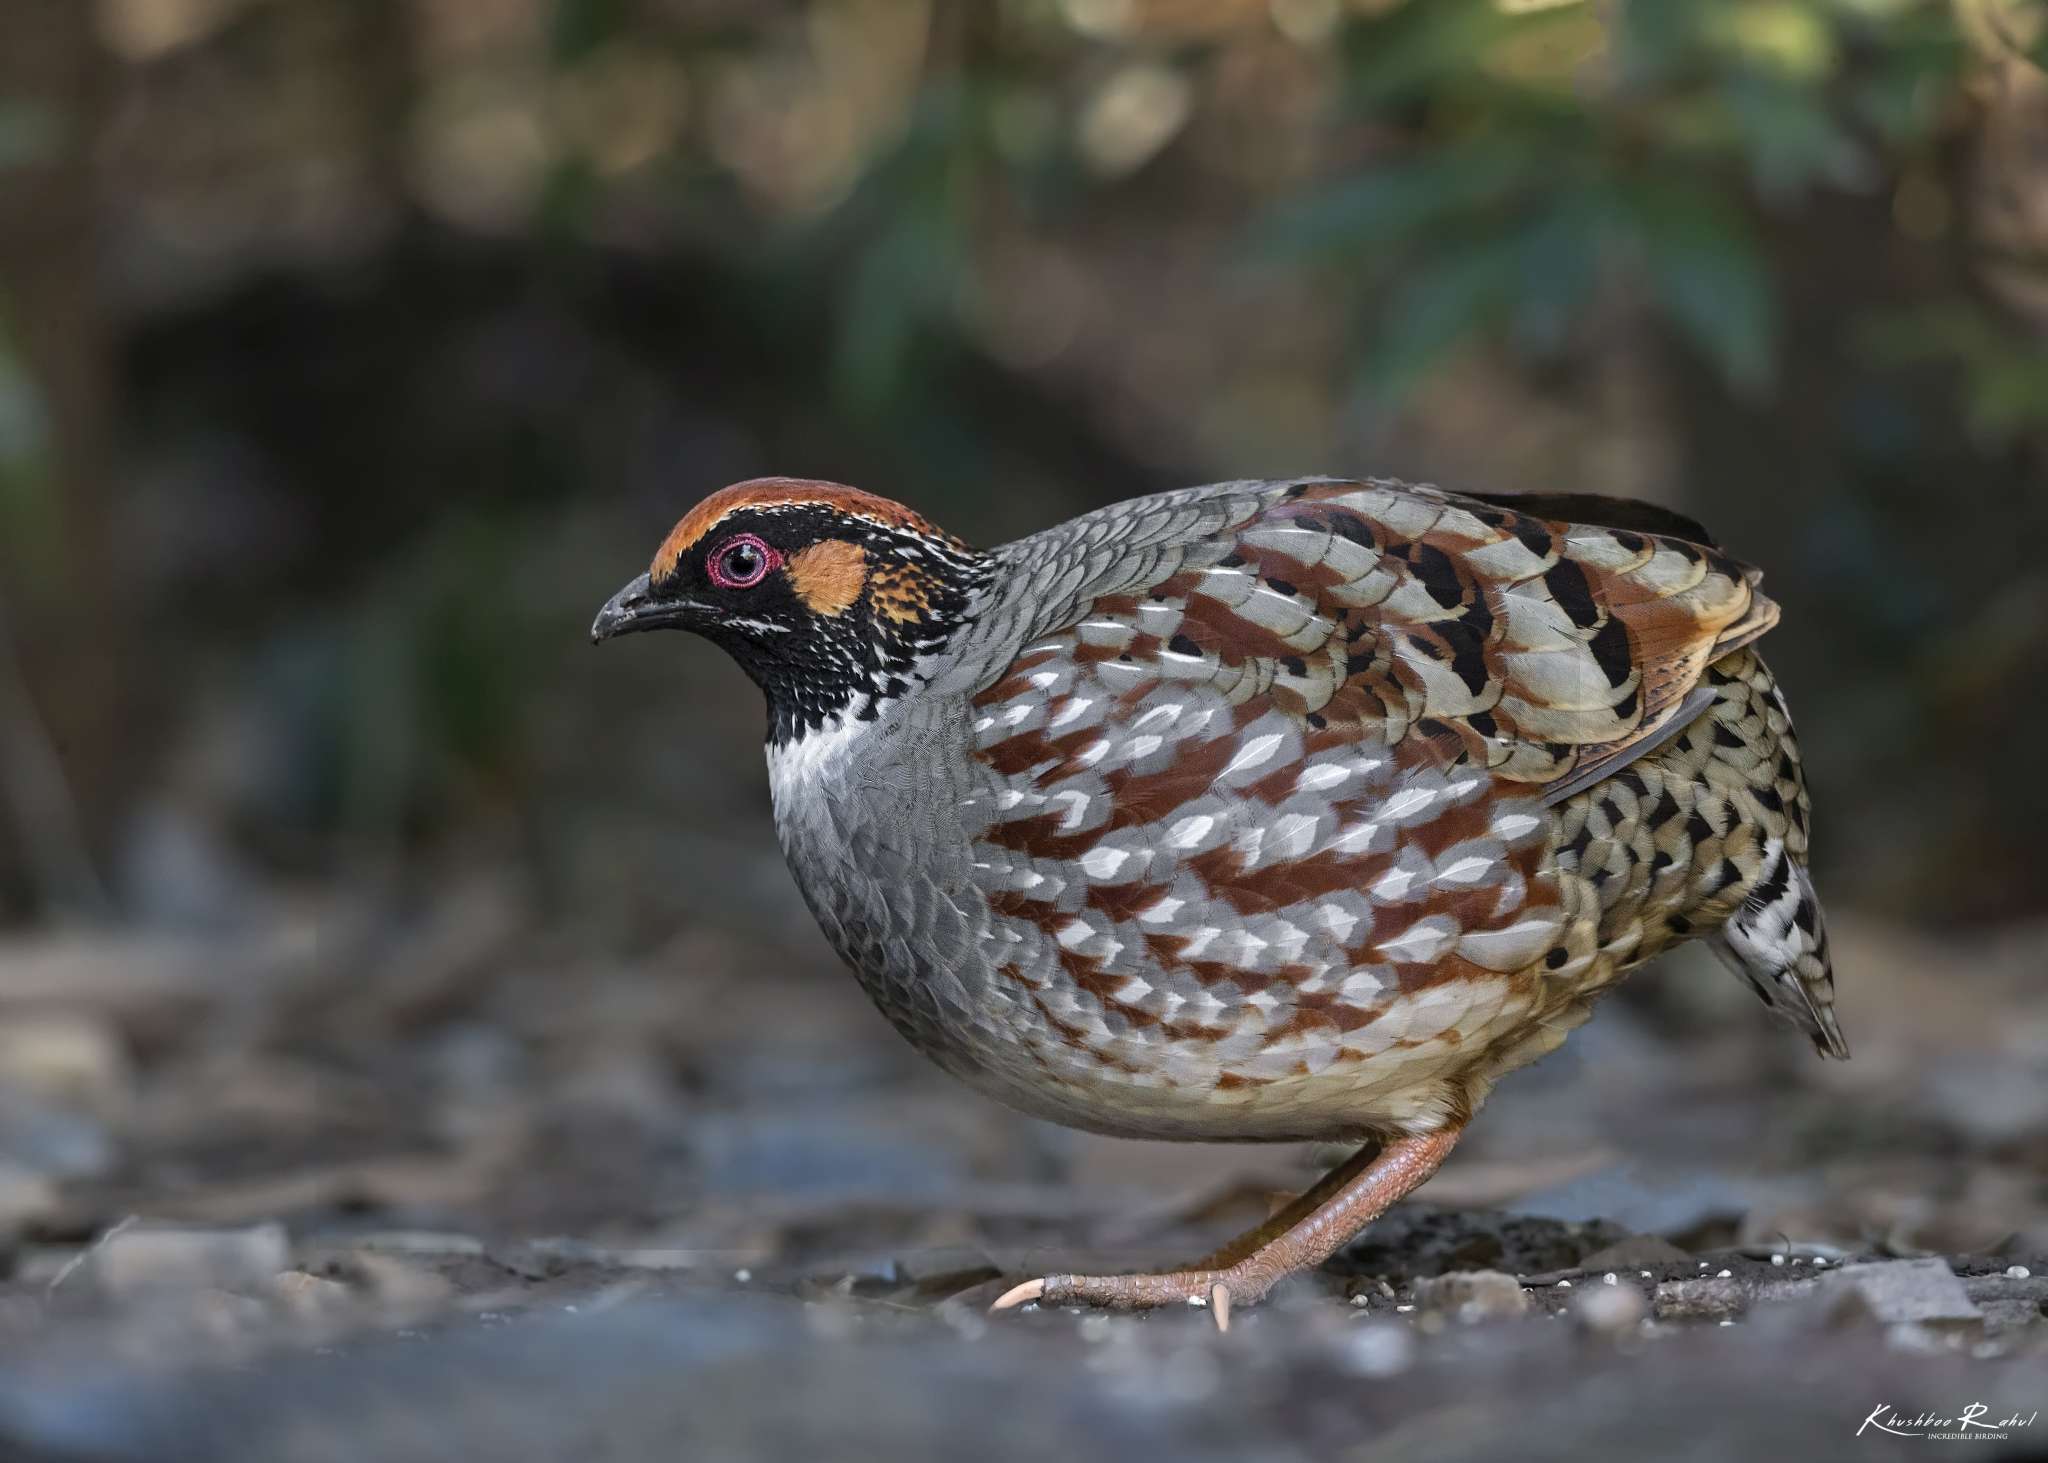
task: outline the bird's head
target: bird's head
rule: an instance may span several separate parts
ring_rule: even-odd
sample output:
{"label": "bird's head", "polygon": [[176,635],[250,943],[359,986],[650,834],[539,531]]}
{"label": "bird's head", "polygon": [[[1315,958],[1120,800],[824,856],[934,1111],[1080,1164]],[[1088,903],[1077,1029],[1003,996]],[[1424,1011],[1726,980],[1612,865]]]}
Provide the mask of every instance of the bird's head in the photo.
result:
{"label": "bird's head", "polygon": [[744,482],[714,493],[685,516],[662,542],[649,568],[605,603],[592,628],[593,643],[644,630],[684,628],[726,648],[762,689],[769,701],[772,741],[787,742],[842,716],[868,717],[915,686],[919,661],[942,648],[961,623],[987,574],[987,560],[901,504],[839,484],[771,477]]}

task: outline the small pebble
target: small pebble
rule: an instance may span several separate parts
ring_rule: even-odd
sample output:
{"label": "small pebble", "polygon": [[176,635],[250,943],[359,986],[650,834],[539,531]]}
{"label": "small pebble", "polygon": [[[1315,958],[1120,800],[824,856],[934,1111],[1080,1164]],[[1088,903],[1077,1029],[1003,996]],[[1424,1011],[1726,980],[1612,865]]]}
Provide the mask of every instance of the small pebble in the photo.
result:
{"label": "small pebble", "polygon": [[1370,1297],[1362,1295],[1356,1295],[1351,1298],[1351,1305],[1360,1308],[1364,1308],[1370,1304]]}
{"label": "small pebble", "polygon": [[1771,1257],[1771,1262],[1774,1266],[1781,1267],[1786,1264],[1786,1258],[1783,1254],[1775,1253]]}
{"label": "small pebble", "polygon": [[1701,1260],[1698,1264],[1698,1268],[1703,1270],[1707,1268],[1707,1262]]}
{"label": "small pebble", "polygon": [[1351,1332],[1343,1358],[1349,1370],[1366,1377],[1383,1378],[1399,1374],[1412,1363],[1416,1344],[1408,1327],[1382,1321],[1373,1321]]}
{"label": "small pebble", "polygon": [[1604,1286],[1591,1288],[1575,1301],[1574,1310],[1580,1321],[1593,1331],[1609,1335],[1617,1335],[1635,1330],[1645,1318],[1648,1308],[1643,1296],[1633,1287],[1617,1287],[1610,1289]]}
{"label": "small pebble", "polygon": [[1617,1275],[1612,1272],[1606,1272],[1602,1278],[1604,1284],[1611,1286],[1616,1285],[1618,1281]]}
{"label": "small pebble", "polygon": [[734,1272],[734,1280],[740,1284],[745,1284],[750,1283],[752,1277],[749,1269],[742,1268]]}
{"label": "small pebble", "polygon": [[1648,1270],[1643,1270],[1639,1272],[1640,1278],[1648,1280],[1652,1278],[1652,1272]]}
{"label": "small pebble", "polygon": [[1563,1289],[1568,1289],[1572,1288],[1572,1282],[1569,1280],[1560,1280],[1557,1287]]}
{"label": "small pebble", "polygon": [[1718,1324],[1722,1327],[1732,1327],[1737,1323],[1732,1319],[1723,1319]]}
{"label": "small pebble", "polygon": [[1519,1316],[1527,1313],[1530,1303],[1528,1294],[1513,1276],[1497,1271],[1472,1271],[1451,1273],[1416,1282],[1415,1301],[1422,1311],[1452,1315],[1463,1321]]}
{"label": "small pebble", "polygon": [[1724,1268],[1718,1272],[1717,1278],[1732,1278],[1732,1270]]}
{"label": "small pebble", "polygon": [[1405,1314],[1412,1312],[1416,1309],[1413,1305],[1403,1304],[1396,1307],[1397,1312]]}
{"label": "small pebble", "polygon": [[2013,1265],[2005,1273],[2008,1278],[2017,1279],[2031,1278],[2031,1271],[2025,1265]]}

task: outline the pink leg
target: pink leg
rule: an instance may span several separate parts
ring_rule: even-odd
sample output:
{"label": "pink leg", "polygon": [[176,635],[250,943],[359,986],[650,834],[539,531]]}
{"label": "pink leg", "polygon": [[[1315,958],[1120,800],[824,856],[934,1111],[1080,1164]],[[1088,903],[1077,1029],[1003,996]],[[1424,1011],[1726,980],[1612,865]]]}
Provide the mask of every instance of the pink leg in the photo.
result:
{"label": "pink leg", "polygon": [[1193,1269],[1168,1273],[1119,1276],[1050,1276],[1019,1285],[992,1306],[997,1311],[1036,1300],[1054,1304],[1080,1303],[1122,1309],[1139,1309],[1202,1300],[1214,1307],[1219,1325],[1227,1329],[1230,1306],[1257,1303],[1284,1276],[1322,1264],[1400,1199],[1416,1189],[1437,1171],[1463,1132],[1459,1126],[1401,1139],[1354,1156],[1274,1219],[1229,1244]]}

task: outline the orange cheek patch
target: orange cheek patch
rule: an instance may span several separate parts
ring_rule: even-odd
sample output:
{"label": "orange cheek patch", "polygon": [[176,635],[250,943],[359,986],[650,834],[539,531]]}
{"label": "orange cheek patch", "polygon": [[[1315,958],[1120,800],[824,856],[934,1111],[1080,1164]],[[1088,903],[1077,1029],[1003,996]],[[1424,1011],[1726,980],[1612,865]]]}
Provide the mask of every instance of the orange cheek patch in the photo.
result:
{"label": "orange cheek patch", "polygon": [[868,562],[866,552],[856,545],[840,540],[825,540],[801,551],[790,559],[787,570],[796,593],[813,613],[829,616],[841,614],[858,600],[868,581]]}

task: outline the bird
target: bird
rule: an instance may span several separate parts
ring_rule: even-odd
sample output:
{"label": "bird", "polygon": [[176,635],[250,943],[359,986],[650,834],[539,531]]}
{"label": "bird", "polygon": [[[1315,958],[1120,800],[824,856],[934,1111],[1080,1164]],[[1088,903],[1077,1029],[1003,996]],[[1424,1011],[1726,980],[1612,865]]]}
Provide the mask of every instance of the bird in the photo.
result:
{"label": "bird", "polygon": [[1693,518],[1646,502],[1592,495],[1459,492],[1379,477],[1230,481],[1119,502],[986,553],[899,502],[831,481],[764,477],[718,490],[687,513],[592,625],[593,642],[656,629],[689,630],[727,650],[764,693],[774,826],[796,884],[829,942],[896,1030],[945,1071],[1015,1110],[1079,1129],[1131,1139],[1354,1143],[1358,1153],[1262,1225],[1188,1266],[1151,1275],[1047,1274],[1019,1282],[994,1305],[1209,1306],[1219,1327],[1293,1273],[1319,1266],[1438,1170],[1501,1076],[1556,1049],[1622,975],[1681,942],[1699,939],[1825,1056],[1845,1058],[1824,921],[1808,868],[1810,802],[1787,704],[1754,645],[1780,618],[1755,569],[1728,555]]}

